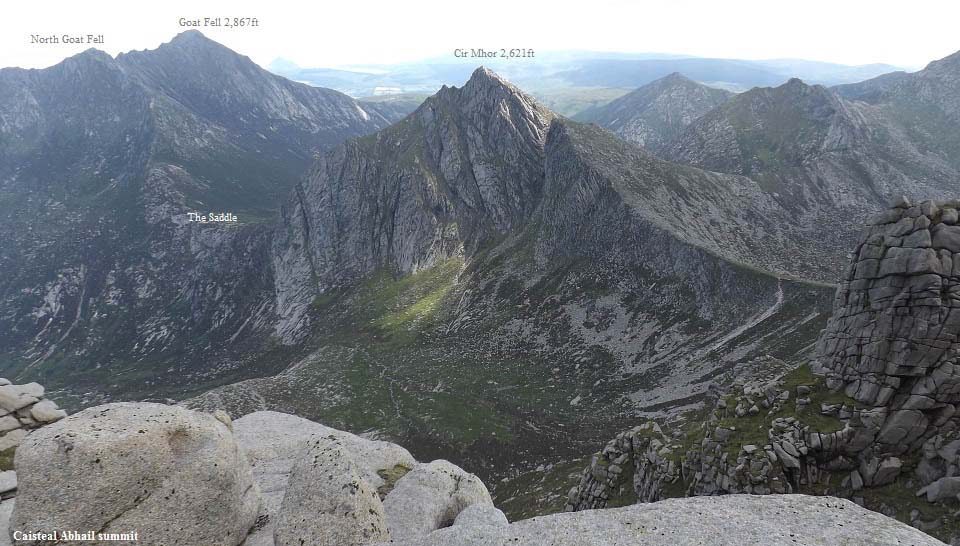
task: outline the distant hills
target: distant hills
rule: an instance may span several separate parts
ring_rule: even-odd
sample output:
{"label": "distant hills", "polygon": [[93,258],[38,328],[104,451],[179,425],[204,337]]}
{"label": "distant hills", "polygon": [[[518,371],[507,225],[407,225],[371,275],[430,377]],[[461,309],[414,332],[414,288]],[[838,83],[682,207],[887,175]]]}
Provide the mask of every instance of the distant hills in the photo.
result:
{"label": "distant hills", "polygon": [[[600,105],[631,90],[677,72],[697,82],[737,92],[760,86],[776,86],[795,76],[811,83],[830,85],[855,83],[900,69],[884,64],[849,66],[822,62],[788,59],[758,61],[727,59],[695,58],[669,55],[568,52],[540,54],[534,61],[489,59],[482,62],[563,115],[571,116],[587,108]],[[351,69],[305,68],[283,59],[276,59],[268,68],[276,74],[313,85],[335,89],[355,97],[363,97],[386,93],[432,94],[443,85],[458,85],[467,80],[478,62],[474,59],[458,61],[450,59],[433,59],[428,62],[393,65],[359,66]]]}

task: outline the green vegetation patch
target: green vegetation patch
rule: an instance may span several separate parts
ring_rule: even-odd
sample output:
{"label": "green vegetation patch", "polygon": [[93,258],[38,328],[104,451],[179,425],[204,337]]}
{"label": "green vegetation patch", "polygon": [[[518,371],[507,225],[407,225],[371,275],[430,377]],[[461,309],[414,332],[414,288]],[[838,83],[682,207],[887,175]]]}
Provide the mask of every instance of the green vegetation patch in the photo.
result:
{"label": "green vegetation patch", "polygon": [[14,459],[16,447],[12,447],[0,452],[0,471],[14,470]]}
{"label": "green vegetation patch", "polygon": [[406,475],[412,469],[403,464],[397,464],[390,468],[378,470],[377,473],[386,482],[378,488],[378,494],[381,499],[385,498],[393,489],[399,479]]}

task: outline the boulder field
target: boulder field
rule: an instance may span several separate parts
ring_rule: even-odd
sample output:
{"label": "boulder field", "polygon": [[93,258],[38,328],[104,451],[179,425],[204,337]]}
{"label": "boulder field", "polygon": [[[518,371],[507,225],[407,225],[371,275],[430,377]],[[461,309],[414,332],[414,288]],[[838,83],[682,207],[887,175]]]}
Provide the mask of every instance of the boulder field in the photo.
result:
{"label": "boulder field", "polygon": [[417,546],[474,545],[614,546],[619,545],[799,545],[832,544],[934,546],[942,543],[913,528],[839,498],[796,495],[698,497],[609,509],[550,515],[512,523],[493,504],[483,481],[445,460],[419,464],[407,450],[392,443],[359,437],[296,416],[273,412],[255,412],[234,421],[223,412],[208,414],[179,407],[148,403],[117,403],[93,407],[31,432],[18,446],[15,462],[20,484],[16,497],[0,503],[0,525],[7,529],[0,544],[41,545],[61,543],[42,533],[70,530],[113,535],[109,544],[201,546],[356,546],[364,544]]}

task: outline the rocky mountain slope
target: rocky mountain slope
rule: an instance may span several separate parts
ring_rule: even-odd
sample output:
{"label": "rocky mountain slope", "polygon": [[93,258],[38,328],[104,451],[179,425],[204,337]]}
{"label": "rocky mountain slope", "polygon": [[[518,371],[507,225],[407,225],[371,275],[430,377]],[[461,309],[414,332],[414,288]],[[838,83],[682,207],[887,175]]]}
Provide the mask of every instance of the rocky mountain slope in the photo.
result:
{"label": "rocky mountain slope", "polygon": [[774,196],[782,205],[793,210],[803,224],[822,227],[822,241],[849,249],[857,236],[845,219],[869,214],[880,209],[887,200],[902,193],[912,198],[948,198],[956,193],[960,172],[956,123],[960,93],[960,65],[955,54],[913,74],[896,73],[851,86],[841,86],[833,90],[792,80],[776,88],[757,88],[741,94],[701,117],[663,149],[663,157],[715,171],[749,176]]}
{"label": "rocky mountain slope", "polygon": [[960,506],[960,479],[957,475],[960,423],[956,415],[960,378],[955,365],[958,333],[955,262],[960,247],[957,202],[939,203],[926,201],[914,206],[901,199],[896,206],[871,219],[836,295],[833,315],[819,339],[813,361],[782,376],[757,377],[716,395],[706,412],[672,435],[652,421],[619,435],[592,459],[578,486],[570,492],[569,509],[586,509],[632,501],[649,502],[672,496],[736,493],[808,493],[839,496],[902,521],[953,544],[960,536],[955,514]]}
{"label": "rocky mountain slope", "polygon": [[599,129],[560,118],[492,72],[480,68],[463,88],[445,88],[402,122],[368,137],[349,141],[327,154],[297,188],[284,208],[272,249],[278,308],[284,310],[276,334],[300,352],[283,372],[218,388],[187,402],[190,406],[241,414],[259,410],[287,411],[355,430],[368,430],[415,446],[418,456],[443,456],[484,469],[484,479],[514,477],[546,464],[571,464],[597,436],[640,414],[659,415],[700,403],[709,380],[732,369],[749,369],[762,354],[794,364],[825,321],[830,289],[800,280],[825,274],[819,243],[807,238],[788,213],[749,179],[670,164]]}
{"label": "rocky mountain slope", "polygon": [[578,114],[573,118],[579,121],[595,123],[606,128],[621,138],[637,144],[655,152],[674,139],[691,123],[733,96],[731,92],[706,86],[693,81],[678,73],[674,73],[637,89],[603,106],[587,110]]}
{"label": "rocky mountain slope", "polygon": [[[841,499],[788,495],[766,498],[748,495],[672,500],[617,509],[548,516],[511,523],[492,502],[485,485],[477,477],[442,459],[421,464],[399,445],[357,437],[286,413],[257,412],[233,421],[223,411],[211,415],[166,405],[121,403],[90,408],[31,434],[17,452],[16,463],[20,485],[15,498],[0,502],[0,544],[39,545],[79,539],[120,544],[260,546],[348,546],[400,544],[411,546],[519,544],[560,546],[632,544],[733,546],[839,544],[936,546],[942,543],[912,528]],[[85,533],[83,537],[65,536],[64,532]]]}
{"label": "rocky mountain slope", "polygon": [[831,89],[793,79],[778,87],[752,89],[727,100],[717,97],[709,101],[706,88],[675,78],[647,86],[581,118],[602,125],[622,138],[643,144],[666,159],[710,170],[750,177],[782,206],[792,211],[798,223],[816,232],[826,246],[848,248],[854,244],[856,233],[845,219],[878,211],[888,199],[903,192],[913,198],[946,198],[956,193],[958,177],[958,142],[955,129],[960,91],[960,62],[957,54],[933,63],[918,73],[895,72],[859,83],[838,86]]}
{"label": "rocky mountain slope", "polygon": [[[252,62],[195,32],[188,32],[152,51],[131,52],[114,58],[92,49],[45,70],[3,69],[0,74],[0,266],[5,273],[0,281],[0,369],[42,379],[48,384],[103,384],[157,380],[157,369],[181,376],[185,369],[234,367],[249,347],[229,357],[217,351],[256,336],[257,326],[272,322],[273,306],[269,244],[271,228],[262,222],[274,216],[282,199],[318,153],[345,139],[385,127],[397,114],[383,115],[337,92],[297,84],[263,71]],[[236,223],[190,223],[189,213],[237,215]]]}

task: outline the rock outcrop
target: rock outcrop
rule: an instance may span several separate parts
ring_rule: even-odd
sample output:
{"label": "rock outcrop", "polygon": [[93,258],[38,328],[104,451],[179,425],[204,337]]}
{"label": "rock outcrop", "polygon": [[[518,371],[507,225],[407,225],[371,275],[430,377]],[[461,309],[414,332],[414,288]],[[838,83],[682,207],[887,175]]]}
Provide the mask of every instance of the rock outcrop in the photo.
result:
{"label": "rock outcrop", "polygon": [[493,506],[489,492],[479,478],[446,461],[440,460],[418,466],[401,478],[383,501],[391,538],[396,541],[422,536],[441,528],[450,526],[466,508],[476,505]]}
{"label": "rock outcrop", "polygon": [[398,479],[419,464],[406,449],[388,442],[367,439],[292,415],[277,412],[261,411],[246,415],[232,422],[237,440],[252,468],[253,476],[263,495],[263,501],[258,522],[245,542],[245,546],[273,546],[276,525],[294,466],[300,463],[305,449],[319,441],[323,445],[337,445],[349,455],[349,459],[362,481],[382,497],[389,493]]}
{"label": "rock outcrop", "polygon": [[894,207],[874,217],[837,294],[832,317],[817,345],[817,361],[827,375],[827,385],[832,389],[839,389],[865,407],[853,409],[865,426],[856,428],[856,434],[841,448],[850,454],[869,450],[890,456],[919,451],[924,442],[936,436],[955,432],[959,422],[954,418],[960,399],[960,233],[957,208],[960,202],[940,203],[928,201],[912,206],[903,198]]}
{"label": "rock outcrop", "polygon": [[650,502],[673,496],[742,493],[758,494],[804,492],[846,497],[948,540],[960,539],[953,523],[960,500],[960,416],[956,415],[960,398],[960,277],[953,261],[960,251],[957,203],[924,202],[914,207],[902,197],[889,209],[871,220],[837,291],[833,315],[817,342],[813,361],[781,377],[734,385],[725,392],[715,389],[704,413],[685,430],[668,433],[651,421],[619,435],[595,456],[568,498],[568,510],[580,510],[627,502]]}
{"label": "rock outcrop", "polygon": [[352,455],[342,441],[329,438],[312,439],[292,470],[276,522],[274,536],[276,546],[302,546],[305,540],[310,544],[325,545],[358,546],[388,539],[384,508],[376,489],[361,477]]}
{"label": "rock outcrop", "polygon": [[44,387],[36,383],[30,383],[22,385],[13,385],[8,379],[0,378],[0,452],[15,448],[26,436],[29,431],[59,420],[67,415],[65,411],[59,408],[55,402],[44,398]]}
{"label": "rock outcrop", "polygon": [[[117,403],[87,409],[30,434],[17,449],[15,463],[20,485],[10,525],[12,531],[39,532],[54,530],[92,530],[105,533],[139,533],[137,539],[119,543],[156,545],[197,544],[235,546],[243,541],[256,518],[261,496],[242,453],[229,427],[213,416],[172,406],[146,403]],[[24,540],[17,544],[43,544]]]}

